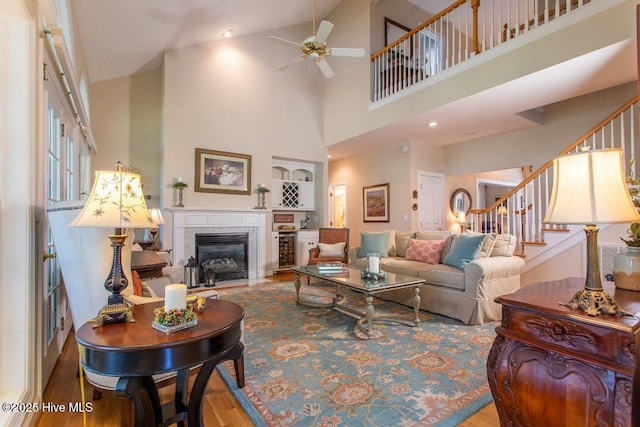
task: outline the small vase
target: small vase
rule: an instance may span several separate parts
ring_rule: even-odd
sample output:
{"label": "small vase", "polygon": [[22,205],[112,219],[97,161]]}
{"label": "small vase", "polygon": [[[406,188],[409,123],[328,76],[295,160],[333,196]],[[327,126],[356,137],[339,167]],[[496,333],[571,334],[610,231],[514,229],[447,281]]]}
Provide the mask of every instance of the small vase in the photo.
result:
{"label": "small vase", "polygon": [[635,247],[627,246],[627,252],[622,252],[614,255],[613,262],[613,273],[615,286],[618,288],[627,290],[640,291],[640,247]]}

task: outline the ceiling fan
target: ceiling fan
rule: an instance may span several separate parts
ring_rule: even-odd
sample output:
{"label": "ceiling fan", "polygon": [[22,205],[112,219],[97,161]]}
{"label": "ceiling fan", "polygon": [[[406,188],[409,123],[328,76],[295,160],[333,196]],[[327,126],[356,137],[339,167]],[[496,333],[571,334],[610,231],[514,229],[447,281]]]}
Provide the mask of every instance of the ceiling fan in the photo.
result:
{"label": "ceiling fan", "polygon": [[[317,30],[313,35],[308,37],[300,43],[295,42],[273,36],[268,36],[268,39],[285,44],[294,46],[300,49],[302,54],[280,66],[277,70],[284,70],[293,64],[309,58],[314,60],[325,78],[332,78],[335,74],[325,58],[327,56],[363,57],[365,52],[362,48],[331,48],[327,46],[326,41],[334,26],[332,23],[323,20],[320,23]],[[316,2],[313,0],[313,29],[315,32],[316,24]]]}

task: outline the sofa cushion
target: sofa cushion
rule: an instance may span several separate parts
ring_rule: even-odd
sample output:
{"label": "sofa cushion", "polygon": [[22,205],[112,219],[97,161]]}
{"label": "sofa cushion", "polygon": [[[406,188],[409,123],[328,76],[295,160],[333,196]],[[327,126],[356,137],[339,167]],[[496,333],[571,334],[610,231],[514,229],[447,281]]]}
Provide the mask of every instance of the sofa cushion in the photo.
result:
{"label": "sofa cushion", "polygon": [[420,278],[425,279],[426,283],[430,284],[465,291],[465,272],[455,267],[442,264],[438,264],[434,265],[425,266],[417,272]]}
{"label": "sofa cushion", "polygon": [[450,234],[445,240],[445,241],[441,255],[440,262],[442,264],[445,258],[449,252],[452,245],[457,235],[458,234]]}
{"label": "sofa cushion", "polygon": [[462,233],[454,241],[449,252],[443,261],[443,264],[455,267],[461,270],[463,270],[468,263],[478,258],[481,249],[484,241],[485,235],[473,235],[466,233]]}
{"label": "sofa cushion", "polygon": [[359,258],[366,257],[370,253],[379,253],[381,257],[388,257],[388,241],[389,231],[384,231],[382,232],[365,232],[361,233],[361,245],[358,254]]}
{"label": "sofa cushion", "polygon": [[415,240],[444,240],[452,234],[448,231],[419,231],[415,233]]}
{"label": "sofa cushion", "polygon": [[396,231],[394,230],[385,230],[389,232],[388,242],[387,253],[388,251],[388,256],[397,256],[396,239]]}
{"label": "sofa cushion", "polygon": [[495,244],[496,236],[495,234],[484,234],[476,232],[467,232],[467,234],[476,235],[484,235],[485,237],[482,247],[480,251],[479,258],[484,258],[489,257]]}
{"label": "sofa cushion", "polygon": [[413,232],[402,232],[396,231],[395,236],[396,256],[401,257],[405,257],[409,242],[409,239],[414,237],[415,233]]}
{"label": "sofa cushion", "polygon": [[136,270],[132,270],[131,275],[132,273],[133,294],[134,295],[138,296],[142,296],[143,295],[142,282],[140,278],[139,274]]}
{"label": "sofa cushion", "polygon": [[320,251],[319,256],[322,257],[334,257],[343,256],[344,254],[346,242],[337,242],[339,243],[332,244],[322,243],[318,243],[318,247]]}
{"label": "sofa cushion", "polygon": [[423,240],[409,239],[408,249],[407,249],[405,258],[408,260],[420,261],[429,264],[440,264],[440,256],[446,240]]}
{"label": "sofa cushion", "polygon": [[490,255],[491,257],[502,256],[512,256],[514,252],[516,244],[516,239],[514,235],[508,234],[498,234],[495,238],[495,242]]}

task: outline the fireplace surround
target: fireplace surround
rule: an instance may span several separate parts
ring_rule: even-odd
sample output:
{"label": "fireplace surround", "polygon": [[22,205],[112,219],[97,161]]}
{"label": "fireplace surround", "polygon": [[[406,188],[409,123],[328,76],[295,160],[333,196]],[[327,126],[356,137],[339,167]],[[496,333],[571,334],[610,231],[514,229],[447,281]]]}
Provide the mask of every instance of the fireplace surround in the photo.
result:
{"label": "fireplace surround", "polygon": [[186,263],[189,258],[196,256],[196,234],[247,234],[247,273],[248,279],[255,279],[264,278],[266,274],[266,212],[254,210],[194,208],[179,208],[174,207],[166,209],[171,213],[171,231],[174,261]]}

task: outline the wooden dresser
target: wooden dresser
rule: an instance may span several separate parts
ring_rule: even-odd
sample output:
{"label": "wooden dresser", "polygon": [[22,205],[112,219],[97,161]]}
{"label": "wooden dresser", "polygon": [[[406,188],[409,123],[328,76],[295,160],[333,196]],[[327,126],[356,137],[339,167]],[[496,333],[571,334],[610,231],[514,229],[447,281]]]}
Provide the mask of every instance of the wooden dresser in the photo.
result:
{"label": "wooden dresser", "polygon": [[[503,318],[487,362],[488,380],[500,418],[501,426],[640,426],[640,373],[637,364],[639,347],[640,317],[602,315],[592,317],[559,304],[569,301],[584,285],[584,278],[569,278],[562,280],[533,284],[496,300],[503,305]],[[620,290],[605,284],[605,289],[625,311],[640,313],[640,292]]]}

